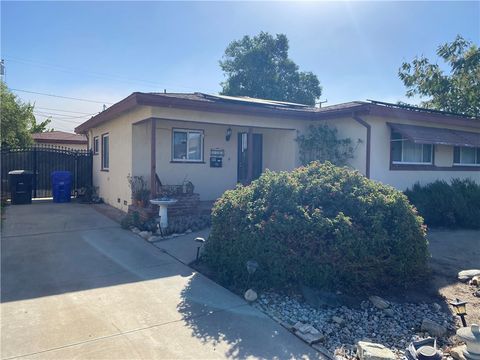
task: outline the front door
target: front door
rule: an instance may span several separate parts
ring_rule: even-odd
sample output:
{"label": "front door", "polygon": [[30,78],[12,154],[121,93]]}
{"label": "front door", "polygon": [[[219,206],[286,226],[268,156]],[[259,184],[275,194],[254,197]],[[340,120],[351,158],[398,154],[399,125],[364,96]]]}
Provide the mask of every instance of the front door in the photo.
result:
{"label": "front door", "polygon": [[[238,134],[238,164],[237,181],[243,184],[247,184],[261,175],[262,171],[263,134],[255,134],[244,132]],[[252,149],[248,149],[251,144]],[[250,135],[252,138],[248,139]]]}

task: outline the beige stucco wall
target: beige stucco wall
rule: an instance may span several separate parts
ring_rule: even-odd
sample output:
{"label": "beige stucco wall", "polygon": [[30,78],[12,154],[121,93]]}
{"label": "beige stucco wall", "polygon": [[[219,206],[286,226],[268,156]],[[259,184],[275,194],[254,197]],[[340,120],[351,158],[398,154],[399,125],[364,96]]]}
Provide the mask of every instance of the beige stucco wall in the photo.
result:
{"label": "beige stucco wall", "polygon": [[[94,155],[93,168],[93,185],[99,187],[99,194],[105,202],[126,212],[131,201],[131,196],[127,179],[128,175],[142,175],[149,183],[150,177],[150,121],[142,121],[154,117],[158,118],[157,125],[156,167],[157,173],[163,184],[181,184],[185,178],[195,184],[195,192],[200,193],[202,200],[213,200],[219,197],[224,191],[235,187],[237,178],[237,133],[243,131],[247,131],[249,126],[253,127],[253,132],[263,134],[263,168],[274,170],[290,170],[299,165],[296,137],[298,128],[302,129],[306,123],[295,119],[280,119],[254,116],[213,113],[185,110],[142,106],[90,130],[89,135],[90,147],[94,136],[101,138],[102,134],[109,133],[110,149],[110,162],[109,171],[101,171],[101,154]],[[191,164],[171,163],[171,131],[173,127],[197,129],[204,130],[204,164]],[[210,148],[222,148],[226,150],[222,168],[209,168]],[[228,127],[232,128],[233,133],[229,142],[224,139]]]}
{"label": "beige stucco wall", "polygon": [[[225,190],[234,188],[237,182],[237,163],[238,133],[248,131],[248,127],[209,124],[159,119],[156,125],[156,171],[163,185],[177,185],[182,184],[184,180],[193,182],[195,188],[195,192],[199,193],[202,200],[216,200]],[[296,130],[284,130],[260,128],[253,128],[253,134],[263,134],[263,170],[268,169],[277,171],[294,169],[296,165],[296,156],[295,143]],[[184,128],[192,130],[202,130],[204,134],[204,163],[186,163],[172,162],[172,133],[174,128]],[[150,177],[150,144],[151,138],[150,131],[151,125],[149,121],[134,125],[133,155],[134,162],[132,166],[133,174],[143,176],[148,181]],[[225,154],[221,168],[211,168],[209,162],[210,150],[216,148],[223,149]],[[225,137],[229,126],[232,130],[232,136],[228,142]]]}
{"label": "beige stucco wall", "polygon": [[[407,124],[432,127],[444,128],[445,126],[428,122],[424,122],[394,119],[396,120],[374,117],[365,117],[365,119],[372,127],[371,178],[391,185],[401,190],[411,187],[416,182],[423,184],[429,183],[439,179],[448,181],[454,178],[471,178],[480,184],[480,171],[474,171],[427,170],[390,170],[390,129],[386,122]],[[453,146],[435,145],[434,164],[439,167],[448,167],[452,168],[453,160]],[[447,128],[480,133],[479,129],[461,127],[457,126],[450,126]]]}
{"label": "beige stucco wall", "polygon": [[[214,113],[176,109],[139,106],[134,110],[89,131],[90,147],[93,137],[109,132],[110,138],[110,168],[108,172],[100,171],[101,163],[100,155],[94,155],[94,185],[99,187],[100,196],[108,203],[125,211],[131,199],[127,178],[128,174],[141,175],[150,181],[150,122],[144,120],[153,117],[157,118],[156,135],[157,140],[156,153],[156,161],[157,173],[163,184],[181,184],[184,179],[190,180],[203,200],[214,200],[226,190],[234,187],[237,179],[237,134],[253,126],[254,132],[263,134],[263,168],[274,170],[290,170],[300,165],[298,144],[295,140],[298,134],[304,132],[310,122],[294,119],[260,117],[256,116]],[[362,118],[371,125],[371,159],[370,174],[371,178],[394,186],[402,190],[417,182],[426,183],[439,179],[448,180],[455,177],[469,177],[480,183],[480,171],[422,171],[390,170],[390,130],[386,122],[392,122],[435,127],[443,127],[434,123],[403,120],[395,120],[364,116]],[[171,163],[172,127],[196,129],[204,130],[204,164]],[[327,120],[327,125],[336,127],[340,138],[351,138],[356,146],[354,158],[350,162],[350,166],[365,174],[366,170],[366,128],[350,118]],[[445,167],[451,166],[453,158],[453,148],[449,146],[435,146],[435,165]],[[219,148],[226,150],[222,168],[210,168],[209,163],[210,149]],[[226,131],[229,126],[233,131],[230,141],[225,140]],[[450,127],[467,131],[480,131],[471,128]]]}

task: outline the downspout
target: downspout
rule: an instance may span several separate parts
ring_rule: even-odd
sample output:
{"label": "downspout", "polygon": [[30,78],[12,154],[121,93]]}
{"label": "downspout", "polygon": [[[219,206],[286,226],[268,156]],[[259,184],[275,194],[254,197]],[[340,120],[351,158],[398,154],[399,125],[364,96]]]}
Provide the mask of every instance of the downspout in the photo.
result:
{"label": "downspout", "polygon": [[370,167],[371,147],[371,125],[354,113],[353,112],[352,118],[357,122],[366,128],[367,133],[366,136],[366,174],[365,174],[367,178],[370,178]]}

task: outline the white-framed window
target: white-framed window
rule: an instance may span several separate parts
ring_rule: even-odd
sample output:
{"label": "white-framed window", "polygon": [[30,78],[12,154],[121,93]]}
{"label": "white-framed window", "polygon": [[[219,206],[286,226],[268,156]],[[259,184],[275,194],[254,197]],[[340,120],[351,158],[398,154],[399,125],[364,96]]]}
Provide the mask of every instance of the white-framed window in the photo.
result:
{"label": "white-framed window", "polygon": [[203,141],[204,135],[202,130],[178,129],[173,129],[172,134],[172,161],[189,162],[203,162]]}
{"label": "white-framed window", "polygon": [[104,170],[108,170],[109,168],[109,134],[107,133],[108,134],[103,134],[101,137],[101,169]]}
{"label": "white-framed window", "polygon": [[433,144],[417,144],[405,138],[399,133],[392,131],[391,136],[391,159],[393,164],[427,165],[433,164]]}
{"label": "white-framed window", "polygon": [[480,166],[480,147],[459,147],[457,145],[454,149],[454,158],[453,163],[454,165],[469,166]]}
{"label": "white-framed window", "polygon": [[94,155],[98,155],[99,151],[99,137],[97,136],[96,135],[93,139],[93,153]]}

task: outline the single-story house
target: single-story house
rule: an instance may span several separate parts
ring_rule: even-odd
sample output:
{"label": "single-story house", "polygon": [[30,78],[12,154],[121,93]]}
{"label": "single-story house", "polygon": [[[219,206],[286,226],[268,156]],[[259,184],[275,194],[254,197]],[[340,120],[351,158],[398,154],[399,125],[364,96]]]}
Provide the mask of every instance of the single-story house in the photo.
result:
{"label": "single-story house", "polygon": [[61,131],[48,131],[50,132],[34,133],[33,132],[32,136],[34,143],[42,145],[47,146],[63,147],[75,150],[88,150],[88,142],[86,136],[82,134],[78,134],[65,132]]}
{"label": "single-story house", "polygon": [[480,183],[480,119],[443,112],[372,101],[357,101],[319,108],[299,104],[242,97],[234,97],[196,93],[144,93],[136,92],[75,128],[76,133],[87,135],[89,147],[94,152],[93,181],[104,201],[125,211],[131,202],[131,193],[127,179],[128,175],[145,177],[154,196],[157,183],[176,185],[191,181],[201,200],[216,200],[225,190],[234,188],[238,182],[247,183],[258,176],[266,169],[277,170],[290,170],[301,165],[297,137],[306,131],[310,124],[326,124],[337,129],[339,138],[350,138],[358,143],[349,165],[368,177],[403,190],[417,182],[426,183],[439,179],[470,178]]}

